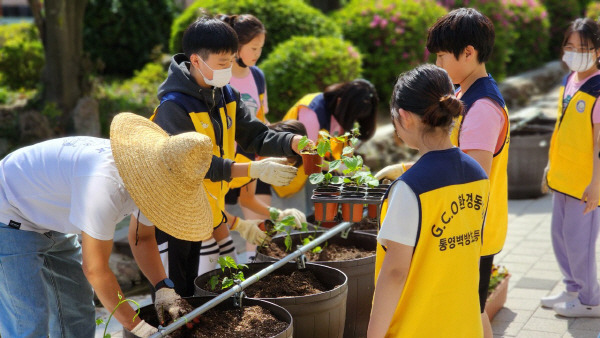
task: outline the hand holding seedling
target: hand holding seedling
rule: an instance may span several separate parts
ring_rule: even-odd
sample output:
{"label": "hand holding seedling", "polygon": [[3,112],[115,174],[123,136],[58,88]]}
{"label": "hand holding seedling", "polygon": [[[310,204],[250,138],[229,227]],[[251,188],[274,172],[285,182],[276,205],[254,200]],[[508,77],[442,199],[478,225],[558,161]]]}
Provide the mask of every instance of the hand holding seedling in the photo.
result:
{"label": "hand holding seedling", "polygon": [[[160,324],[165,326],[170,324],[182,316],[190,312],[194,309],[187,301],[183,299],[171,288],[162,288],[156,291],[155,306]],[[190,322],[188,326],[194,325]]]}

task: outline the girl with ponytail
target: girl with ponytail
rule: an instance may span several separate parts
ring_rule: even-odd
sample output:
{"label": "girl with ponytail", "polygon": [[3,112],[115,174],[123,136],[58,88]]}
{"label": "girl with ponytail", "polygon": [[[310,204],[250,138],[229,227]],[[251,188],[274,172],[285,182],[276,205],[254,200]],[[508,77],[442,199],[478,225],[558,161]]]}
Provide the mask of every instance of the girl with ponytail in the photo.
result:
{"label": "girl with ponytail", "polygon": [[477,162],[451,143],[450,130],[454,119],[462,113],[463,105],[454,95],[454,87],[446,71],[434,65],[424,65],[400,75],[390,101],[392,121],[398,136],[410,147],[418,150],[422,157],[388,187],[382,209],[376,260],[376,285],[372,312],[367,337],[483,337],[477,288],[479,276],[479,263],[482,230],[489,196],[489,180],[485,172]]}

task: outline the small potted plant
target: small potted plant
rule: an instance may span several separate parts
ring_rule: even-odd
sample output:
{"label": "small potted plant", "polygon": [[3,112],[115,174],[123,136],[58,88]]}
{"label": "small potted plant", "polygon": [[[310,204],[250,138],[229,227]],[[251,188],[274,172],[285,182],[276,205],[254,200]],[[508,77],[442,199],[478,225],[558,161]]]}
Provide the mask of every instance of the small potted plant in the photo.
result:
{"label": "small potted plant", "polygon": [[309,175],[322,172],[322,168],[323,158],[326,154],[326,153],[331,151],[329,139],[320,138],[316,145],[313,144],[307,136],[302,136],[299,142],[298,147],[301,151],[302,160],[303,160],[304,171],[306,175]]}
{"label": "small potted plant", "polygon": [[506,267],[493,264],[488,291],[488,296],[486,302],[485,311],[491,321],[499,310],[503,307],[507,299],[508,283],[511,276]]}

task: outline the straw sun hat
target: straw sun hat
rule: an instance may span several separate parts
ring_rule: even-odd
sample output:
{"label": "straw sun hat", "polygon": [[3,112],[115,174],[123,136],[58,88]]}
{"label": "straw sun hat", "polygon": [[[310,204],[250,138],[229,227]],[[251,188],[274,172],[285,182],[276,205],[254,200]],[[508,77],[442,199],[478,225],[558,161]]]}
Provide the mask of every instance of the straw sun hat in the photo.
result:
{"label": "straw sun hat", "polygon": [[121,113],[115,116],[110,127],[111,148],[118,171],[130,195],[143,214],[159,229],[179,239],[190,241],[201,241],[211,237],[213,228],[212,214],[203,180],[212,160],[212,143],[209,137],[196,132],[191,132],[170,136],[160,127],[148,119],[132,113]]}

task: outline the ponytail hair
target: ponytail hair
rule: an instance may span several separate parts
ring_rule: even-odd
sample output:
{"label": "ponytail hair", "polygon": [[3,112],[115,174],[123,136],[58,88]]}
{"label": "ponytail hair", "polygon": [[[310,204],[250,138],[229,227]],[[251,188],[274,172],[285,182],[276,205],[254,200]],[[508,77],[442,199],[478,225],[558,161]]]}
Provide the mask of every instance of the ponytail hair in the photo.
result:
{"label": "ponytail hair", "polygon": [[458,117],[463,110],[463,106],[460,100],[454,96],[454,87],[446,71],[439,67],[430,64],[426,64],[404,73],[400,75],[395,85],[390,103],[392,110],[392,119],[398,119],[398,109],[402,108],[421,117],[421,121],[426,127],[427,132],[432,131],[437,127],[449,130],[454,118]]}
{"label": "ponytail hair", "polygon": [[266,34],[266,30],[263,24],[259,19],[254,16],[250,14],[232,15],[222,14],[217,16],[218,19],[226,23],[233,28],[236,32],[238,36],[240,47],[250,42],[257,36],[261,34]]}

